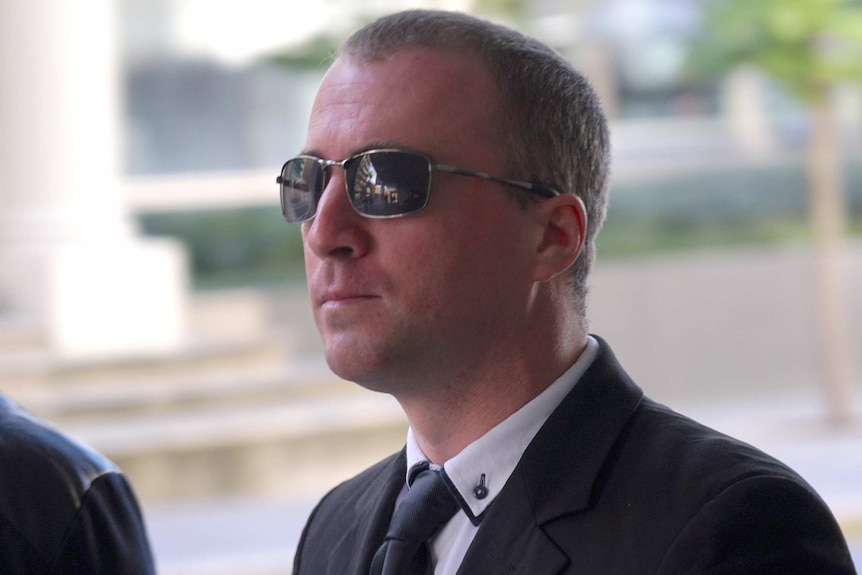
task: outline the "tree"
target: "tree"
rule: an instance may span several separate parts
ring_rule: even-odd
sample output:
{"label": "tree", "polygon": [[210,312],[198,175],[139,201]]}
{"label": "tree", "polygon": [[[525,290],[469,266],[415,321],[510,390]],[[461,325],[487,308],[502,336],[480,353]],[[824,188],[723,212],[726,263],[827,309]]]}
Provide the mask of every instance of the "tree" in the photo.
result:
{"label": "tree", "polygon": [[712,71],[725,70],[744,64],[753,65],[772,77],[808,109],[810,116],[810,133],[806,148],[806,169],[808,177],[811,225],[816,249],[815,273],[817,290],[817,306],[827,388],[833,421],[846,423],[851,417],[853,391],[849,333],[846,324],[846,311],[843,275],[843,237],[846,215],[836,121],[833,102],[835,88],[842,83],[862,81],[862,0],[725,0],[714,3],[708,13],[707,33],[695,53],[699,67]]}

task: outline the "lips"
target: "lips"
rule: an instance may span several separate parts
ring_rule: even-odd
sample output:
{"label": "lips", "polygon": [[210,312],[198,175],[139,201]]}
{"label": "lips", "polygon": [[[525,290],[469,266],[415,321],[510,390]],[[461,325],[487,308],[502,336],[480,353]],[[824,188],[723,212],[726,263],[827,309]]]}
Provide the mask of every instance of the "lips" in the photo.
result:
{"label": "lips", "polygon": [[309,290],[314,307],[331,307],[366,302],[380,297],[378,291],[369,287],[366,282],[355,279],[356,274],[349,274],[343,269],[336,269],[332,266],[320,266],[312,275],[313,280],[309,282]]}
{"label": "lips", "polygon": [[358,289],[352,285],[350,288],[337,286],[329,286],[325,288],[317,290],[312,290],[312,300],[316,306],[324,306],[345,305],[353,303],[359,303],[380,297],[368,289]]}
{"label": "lips", "polygon": [[333,305],[345,305],[353,303],[361,303],[376,298],[377,296],[362,293],[346,292],[326,292],[320,299],[320,306]]}

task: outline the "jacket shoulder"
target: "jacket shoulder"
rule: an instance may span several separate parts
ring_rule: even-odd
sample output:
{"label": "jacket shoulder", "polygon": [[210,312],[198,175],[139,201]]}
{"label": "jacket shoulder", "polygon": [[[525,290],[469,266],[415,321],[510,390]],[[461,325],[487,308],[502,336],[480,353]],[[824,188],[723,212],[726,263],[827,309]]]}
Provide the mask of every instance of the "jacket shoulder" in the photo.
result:
{"label": "jacket shoulder", "polygon": [[14,489],[42,493],[49,487],[61,485],[65,488],[66,504],[74,509],[79,505],[81,497],[96,478],[106,473],[117,472],[118,468],[108,459],[93,449],[71,438],[49,423],[31,414],[6,397],[0,396],[0,466],[3,470],[0,480],[0,488],[5,495]]}
{"label": "jacket shoulder", "polygon": [[[31,414],[6,397],[0,394],[0,533],[4,538],[4,560],[11,561],[9,541],[32,561],[40,560],[49,565],[54,562],[83,512],[90,508],[103,492],[110,495],[111,506],[128,499],[134,515],[132,519],[142,526],[138,509],[130,488],[114,463],[96,451],[66,435],[49,423]],[[117,509],[116,514],[122,513],[125,509]]]}
{"label": "jacket shoulder", "polygon": [[846,542],[828,506],[797,472],[763,451],[702,424],[648,398],[626,374],[607,345],[598,337],[601,350],[595,361],[531,444],[521,473],[524,489],[545,531],[571,561],[569,572],[622,573],[727,573],[750,572],[799,573],[790,567],[793,562],[806,565],[808,572],[852,574]]}
{"label": "jacket shoulder", "polygon": [[[663,464],[653,467],[661,481],[671,478],[676,482],[693,487],[699,485],[708,491],[702,494],[708,499],[734,483],[756,476],[778,477],[806,485],[805,480],[784,463],[755,447],[702,424],[645,397],[625,433],[626,441],[621,445],[633,454],[637,452]],[[632,460],[643,462],[643,457],[636,457]]]}
{"label": "jacket shoulder", "polygon": [[[651,565],[661,573],[709,572],[853,573],[847,566],[849,553],[836,520],[815,490],[793,469],[757,448],[704,425],[645,397],[620,438],[608,463],[607,480],[596,494],[595,506],[600,523],[612,517],[622,518],[618,527],[630,537],[611,542],[618,552],[615,560],[624,557]],[[632,546],[630,540],[639,540],[639,546]]]}

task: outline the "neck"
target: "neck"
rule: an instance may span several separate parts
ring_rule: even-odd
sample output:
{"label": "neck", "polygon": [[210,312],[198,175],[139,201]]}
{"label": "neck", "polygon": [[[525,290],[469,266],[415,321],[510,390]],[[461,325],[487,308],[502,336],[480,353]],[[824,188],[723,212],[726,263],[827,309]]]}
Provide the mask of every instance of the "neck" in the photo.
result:
{"label": "neck", "polygon": [[540,351],[513,356],[497,352],[485,363],[486,369],[480,372],[463,370],[455,376],[425,387],[425,392],[414,395],[397,397],[406,414],[417,441],[425,454],[433,462],[441,465],[503,421],[546,389],[576,361],[586,347],[586,334],[578,334],[542,346],[531,340],[528,349]]}

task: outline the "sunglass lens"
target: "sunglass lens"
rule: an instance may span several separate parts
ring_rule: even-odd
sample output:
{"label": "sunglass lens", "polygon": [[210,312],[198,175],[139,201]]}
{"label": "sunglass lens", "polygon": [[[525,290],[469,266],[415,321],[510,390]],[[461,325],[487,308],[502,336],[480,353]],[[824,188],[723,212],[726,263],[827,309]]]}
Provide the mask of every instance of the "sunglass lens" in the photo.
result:
{"label": "sunglass lens", "polygon": [[354,158],[346,165],[351,201],[354,207],[359,213],[373,217],[390,217],[411,213],[421,209],[427,204],[430,178],[429,160],[420,155],[397,151],[379,151],[366,153]]}
{"label": "sunglass lens", "polygon": [[285,219],[290,222],[303,222],[313,217],[316,209],[317,196],[323,185],[324,170],[320,163],[310,158],[297,158],[287,162],[283,168],[281,176],[281,185],[280,189],[282,212]]}

